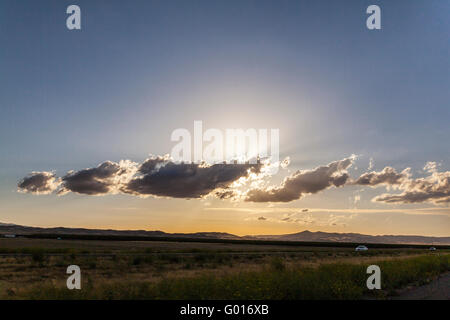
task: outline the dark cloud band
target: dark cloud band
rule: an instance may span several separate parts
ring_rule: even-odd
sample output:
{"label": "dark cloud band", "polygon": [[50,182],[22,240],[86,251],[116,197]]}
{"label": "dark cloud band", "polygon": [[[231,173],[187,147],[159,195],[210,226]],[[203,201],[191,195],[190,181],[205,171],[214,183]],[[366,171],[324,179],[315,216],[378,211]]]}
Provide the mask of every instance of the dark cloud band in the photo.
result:
{"label": "dark cloud band", "polygon": [[18,183],[18,192],[37,194],[56,193],[62,195],[70,192],[88,195],[99,195],[120,193],[141,196],[149,196],[179,198],[201,198],[211,194],[220,199],[243,199],[249,202],[289,202],[299,199],[306,194],[314,194],[332,187],[341,187],[345,185],[358,185],[374,187],[384,186],[388,188],[397,189],[401,193],[380,195],[371,200],[378,202],[391,203],[416,203],[431,202],[437,204],[450,203],[450,171],[438,172],[436,163],[430,162],[423,169],[430,175],[424,178],[411,179],[410,167],[398,173],[393,167],[386,167],[378,172],[374,171],[364,173],[355,180],[350,179],[347,170],[355,160],[354,156],[329,163],[311,170],[300,170],[289,176],[278,186],[271,186],[264,188],[254,188],[242,193],[237,192],[232,188],[233,184],[242,178],[246,179],[256,175],[260,179],[264,176],[262,164],[213,164],[175,163],[167,157],[153,156],[140,164],[127,160],[118,162],[106,161],[96,167],[69,172],[60,178],[51,172],[33,172]]}
{"label": "dark cloud band", "polygon": [[[178,198],[200,198],[218,189],[225,189],[231,184],[242,177],[246,177],[252,172],[259,173],[259,165],[241,164],[216,164],[207,166],[196,164],[177,164],[169,161],[157,169],[148,170],[148,167],[153,167],[145,162],[139,170],[143,175],[135,177],[127,183],[122,190],[125,193],[129,193],[139,195],[150,195],[171,197]],[[221,192],[221,197],[227,197],[230,192]]]}
{"label": "dark cloud band", "polygon": [[232,192],[227,190],[230,185],[242,177],[246,178],[252,173],[260,174],[261,164],[216,164],[212,165],[188,163],[174,163],[167,157],[151,157],[140,164],[129,161],[120,161],[119,163],[107,161],[94,168],[89,168],[77,171],[71,171],[61,178],[56,178],[53,173],[43,172],[35,172],[22,180],[18,185],[18,191],[37,194],[47,194],[55,191],[60,195],[72,192],[80,194],[93,195],[113,194],[120,193],[142,196],[154,196],[180,198],[201,198],[216,190],[218,198],[231,198]]}
{"label": "dark cloud band", "polygon": [[251,202],[288,202],[299,199],[305,194],[313,194],[333,186],[339,187],[345,184],[349,178],[349,176],[346,170],[351,166],[355,158],[353,156],[345,159],[333,162],[325,166],[323,166],[310,170],[297,171],[291,176],[286,178],[280,186],[276,187],[271,187],[263,189],[253,189],[248,192],[245,200]]}
{"label": "dark cloud band", "polygon": [[39,194],[49,194],[56,190],[59,186],[61,182],[55,176],[52,172],[32,172],[31,174],[21,180],[18,185],[18,190],[21,192]]}

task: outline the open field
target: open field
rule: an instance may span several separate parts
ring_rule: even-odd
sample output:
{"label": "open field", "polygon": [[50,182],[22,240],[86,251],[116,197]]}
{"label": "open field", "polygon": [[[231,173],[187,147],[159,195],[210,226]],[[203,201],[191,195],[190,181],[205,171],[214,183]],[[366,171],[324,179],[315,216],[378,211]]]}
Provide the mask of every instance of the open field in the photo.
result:
{"label": "open field", "polygon": [[[5,299],[20,299],[24,298],[47,299],[72,298],[91,299],[208,299],[337,299],[360,298],[374,295],[366,289],[365,282],[368,276],[365,271],[369,264],[378,264],[382,270],[382,290],[375,293],[376,297],[382,298],[411,283],[424,282],[450,269],[450,250],[442,250],[432,253],[425,249],[409,248],[395,248],[371,249],[367,252],[356,253],[353,248],[339,247],[323,247],[219,243],[148,241],[114,241],[37,239],[17,238],[13,239],[0,239],[0,298]],[[72,264],[80,265],[82,275],[82,290],[69,291],[66,287],[66,267]]]}

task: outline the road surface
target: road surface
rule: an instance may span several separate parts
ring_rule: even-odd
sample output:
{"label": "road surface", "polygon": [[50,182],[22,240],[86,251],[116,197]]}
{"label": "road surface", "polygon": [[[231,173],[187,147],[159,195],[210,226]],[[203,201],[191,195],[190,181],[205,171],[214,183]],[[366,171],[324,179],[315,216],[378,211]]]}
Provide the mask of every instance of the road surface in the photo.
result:
{"label": "road surface", "polygon": [[450,271],[441,275],[438,279],[434,280],[428,284],[422,286],[409,289],[401,292],[399,296],[393,297],[393,299],[400,300],[450,300]]}

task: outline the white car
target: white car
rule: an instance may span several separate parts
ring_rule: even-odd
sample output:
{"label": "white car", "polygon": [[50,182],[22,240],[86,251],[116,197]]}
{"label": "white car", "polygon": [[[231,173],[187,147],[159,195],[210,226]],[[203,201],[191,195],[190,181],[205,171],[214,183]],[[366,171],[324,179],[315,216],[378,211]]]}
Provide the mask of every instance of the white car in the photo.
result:
{"label": "white car", "polygon": [[434,247],[430,247],[429,250],[432,251],[436,251],[436,248]]}
{"label": "white car", "polygon": [[367,247],[363,245],[360,245],[356,247],[355,250],[356,251],[367,251],[368,249]]}

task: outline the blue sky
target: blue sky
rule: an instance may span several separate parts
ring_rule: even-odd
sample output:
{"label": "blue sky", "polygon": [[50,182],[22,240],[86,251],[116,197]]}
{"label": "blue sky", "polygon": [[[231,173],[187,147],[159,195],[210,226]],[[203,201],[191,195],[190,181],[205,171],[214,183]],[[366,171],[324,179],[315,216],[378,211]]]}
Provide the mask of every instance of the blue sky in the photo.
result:
{"label": "blue sky", "polygon": [[[124,159],[142,161],[150,154],[167,154],[171,148],[170,133],[177,128],[192,128],[194,120],[202,120],[207,128],[280,128],[280,154],[291,158],[291,171],[314,168],[356,154],[360,157],[351,174],[359,175],[366,170],[370,158],[374,159],[376,171],[390,165],[400,171],[407,167],[420,177],[427,161],[438,161],[440,171],[449,170],[450,151],[448,147],[450,110],[449,1],[262,1],[17,1],[3,0],[0,5],[0,186],[0,220],[35,225],[72,225],[89,226],[137,227],[147,220],[146,229],[169,228],[171,221],[179,219],[178,210],[187,205],[192,213],[182,221],[192,231],[201,220],[205,228],[224,228],[233,233],[233,214],[210,213],[206,216],[197,213],[203,206],[200,200],[138,199],[125,195],[94,197],[76,195],[35,197],[16,193],[17,182],[31,171],[55,171],[60,177],[70,170],[94,167],[106,160],[117,161]],[[294,202],[295,207],[345,208],[355,189],[335,189]],[[406,230],[393,227],[392,232],[422,233],[419,225],[426,225],[428,234],[448,234],[441,224],[449,222],[448,214],[437,217],[403,217],[395,226],[414,220],[415,228]],[[382,11],[382,29],[373,31],[366,29],[366,9],[369,4],[378,4]],[[80,5],[82,17],[82,30],[70,31],[66,28],[66,7],[71,4]],[[282,231],[307,228],[298,225],[280,228],[273,226],[261,227],[248,223],[243,230],[268,232],[274,230]],[[368,190],[360,206],[379,208],[369,200],[380,191]],[[358,226],[337,231],[363,231],[382,234],[383,229],[368,229]],[[91,216],[79,215],[80,208],[91,208]],[[419,204],[405,209],[435,206],[428,204]],[[140,212],[131,217],[129,210]],[[119,212],[111,215],[111,208]]]}

